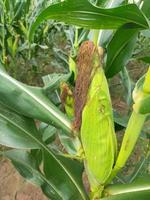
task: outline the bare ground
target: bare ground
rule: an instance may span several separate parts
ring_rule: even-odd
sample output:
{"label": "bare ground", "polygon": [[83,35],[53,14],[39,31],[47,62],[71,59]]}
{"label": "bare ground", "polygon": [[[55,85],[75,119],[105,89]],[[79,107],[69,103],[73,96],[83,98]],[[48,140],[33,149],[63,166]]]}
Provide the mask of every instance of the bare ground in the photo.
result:
{"label": "bare ground", "polygon": [[43,195],[41,189],[25,181],[18,173],[14,168],[10,161],[7,160],[2,158],[0,161],[0,200],[47,200],[47,198]]}

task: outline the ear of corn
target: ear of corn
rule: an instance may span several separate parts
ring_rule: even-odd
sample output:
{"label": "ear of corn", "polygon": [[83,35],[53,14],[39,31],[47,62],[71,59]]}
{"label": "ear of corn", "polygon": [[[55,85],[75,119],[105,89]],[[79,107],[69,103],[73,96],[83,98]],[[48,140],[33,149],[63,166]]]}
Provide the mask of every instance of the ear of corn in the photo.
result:
{"label": "ear of corn", "polygon": [[134,102],[133,109],[134,109],[136,113],[143,114],[149,114],[150,112],[150,105],[149,107],[150,103],[150,66],[148,70],[148,71],[145,76],[142,77],[137,83],[133,92],[133,98]]}
{"label": "ear of corn", "polygon": [[145,80],[143,86],[143,90],[145,93],[149,93],[150,95],[150,66],[148,70],[148,71],[145,77]]}
{"label": "ear of corn", "polygon": [[[100,59],[97,48],[95,46],[92,50],[90,65],[91,72],[90,77],[90,82],[85,103],[82,112],[82,120],[80,132],[81,134],[81,139],[84,151],[85,157],[85,162],[84,160],[85,167],[89,180],[91,188],[91,192],[93,196],[92,198],[99,198],[104,185],[112,170],[114,162],[116,151],[116,139],[114,131],[114,126],[113,121],[112,110],[109,92],[107,81],[100,63]],[[82,84],[83,82],[79,83]],[[82,75],[85,76],[85,74]],[[78,75],[77,78],[78,81]]]}
{"label": "ear of corn", "polygon": [[109,182],[113,179],[121,168],[124,167],[125,164],[131,153],[132,152],[135,145],[143,127],[145,121],[147,117],[150,112],[150,67],[146,75],[141,78],[137,83],[133,92],[133,101],[134,99],[133,111],[130,117],[124,136],[119,154],[116,161],[115,165],[109,178],[108,181]]}
{"label": "ear of corn", "polygon": [[81,134],[81,138],[83,146],[85,153],[85,163],[91,184],[91,189],[94,192],[99,189],[100,186],[104,185],[111,172],[114,162],[114,157],[116,149],[116,145],[114,132],[114,128],[112,120],[112,114],[110,100],[108,94],[107,82],[106,81],[102,69],[98,69],[92,81],[86,104],[83,110],[82,117]]}

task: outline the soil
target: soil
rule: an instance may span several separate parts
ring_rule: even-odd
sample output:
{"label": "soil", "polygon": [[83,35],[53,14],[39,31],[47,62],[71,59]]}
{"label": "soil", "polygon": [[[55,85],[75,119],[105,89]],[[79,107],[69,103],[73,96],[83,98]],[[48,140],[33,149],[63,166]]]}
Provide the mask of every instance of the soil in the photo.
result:
{"label": "soil", "polygon": [[0,161],[0,200],[47,200],[47,198],[43,195],[41,190],[37,187],[24,180],[18,173],[13,166],[10,161],[2,158]]}

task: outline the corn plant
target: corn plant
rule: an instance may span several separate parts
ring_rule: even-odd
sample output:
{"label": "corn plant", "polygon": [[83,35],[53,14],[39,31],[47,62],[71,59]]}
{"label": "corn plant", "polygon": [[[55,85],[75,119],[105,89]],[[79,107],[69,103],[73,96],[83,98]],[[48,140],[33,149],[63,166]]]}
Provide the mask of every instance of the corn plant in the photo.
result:
{"label": "corn plant", "polygon": [[[150,196],[150,180],[148,176],[139,180],[133,179],[126,184],[114,184],[118,173],[125,165],[134,148],[150,112],[150,68],[147,72],[136,84],[132,93],[132,111],[128,122],[124,125],[126,128],[120,149],[118,150],[117,140],[115,130],[115,124],[118,122],[113,114],[112,104],[107,80],[122,71],[122,77],[128,76],[125,66],[132,56],[139,32],[149,29],[149,11],[147,13],[148,1],[141,1],[137,4],[130,4],[126,1],[121,0],[112,2],[108,1],[64,0],[66,1],[59,1],[45,8],[37,15],[35,20],[31,25],[28,31],[28,42],[33,43],[35,32],[40,24],[47,19],[57,20],[75,26],[75,33],[73,47],[68,59],[69,66],[68,73],[64,74],[49,74],[43,77],[44,87],[34,87],[21,83],[9,75],[4,68],[0,68],[0,143],[12,149],[0,153],[11,160],[15,167],[23,177],[40,187],[45,195],[50,199],[71,200],[90,200],[102,199],[106,200],[121,199],[141,199],[148,200]],[[149,155],[149,145],[147,149],[147,158]],[[106,53],[103,52],[106,47]],[[84,180],[88,179],[88,183]]]}
{"label": "corn plant", "polygon": [[0,38],[0,45],[1,57],[1,61],[6,67],[13,64],[13,60],[15,63],[18,57],[22,55],[23,58],[28,59],[32,56],[32,52],[34,49],[34,55],[37,48],[40,44],[39,43],[40,39],[44,40],[44,36],[47,32],[51,24],[42,25],[40,30],[39,29],[35,37],[34,43],[30,43],[28,39],[29,26],[37,15],[47,6],[50,4],[54,3],[56,1],[46,1],[44,0],[40,1],[20,0],[16,0],[12,1],[8,0],[1,0],[0,3],[0,9],[1,13],[0,20],[0,31],[1,29]]}

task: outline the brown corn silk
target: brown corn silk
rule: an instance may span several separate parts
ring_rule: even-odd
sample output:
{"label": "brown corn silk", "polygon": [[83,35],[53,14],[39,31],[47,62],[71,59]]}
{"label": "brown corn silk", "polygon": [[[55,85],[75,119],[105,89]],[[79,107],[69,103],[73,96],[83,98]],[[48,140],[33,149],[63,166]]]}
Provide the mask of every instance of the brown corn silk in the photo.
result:
{"label": "brown corn silk", "polygon": [[77,77],[75,87],[74,95],[75,101],[75,119],[73,123],[73,128],[74,130],[79,131],[81,126],[82,118],[82,112],[85,105],[86,104],[87,96],[90,84],[92,79],[93,67],[93,58],[95,55],[95,53],[98,57],[98,51],[95,47],[92,41],[87,41],[83,42],[79,50],[79,53],[77,59],[77,72],[78,70]]}

